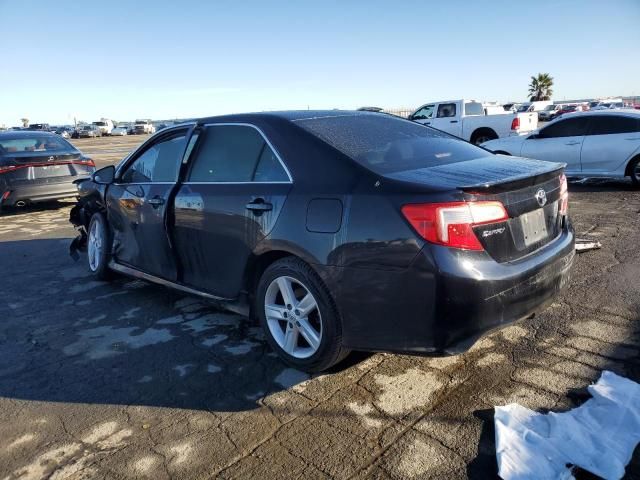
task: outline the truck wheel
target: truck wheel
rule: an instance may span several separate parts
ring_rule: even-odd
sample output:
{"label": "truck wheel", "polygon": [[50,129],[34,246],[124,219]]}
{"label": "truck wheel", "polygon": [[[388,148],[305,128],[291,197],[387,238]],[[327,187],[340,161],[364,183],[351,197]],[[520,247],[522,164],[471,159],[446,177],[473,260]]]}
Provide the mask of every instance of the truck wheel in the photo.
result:
{"label": "truck wheel", "polygon": [[108,266],[110,255],[110,236],[106,219],[102,213],[98,212],[93,214],[89,226],[87,242],[87,255],[89,268],[94,275],[100,280],[107,280],[110,276],[111,272]]}
{"label": "truck wheel", "polygon": [[472,134],[471,138],[471,142],[475,145],[479,145],[488,141],[493,140],[498,138],[498,136],[493,130],[489,129],[479,129]]}
{"label": "truck wheel", "polygon": [[266,269],[259,281],[256,294],[256,310],[268,341],[271,346],[285,362],[295,368],[309,372],[316,372],[326,370],[346,357],[349,351],[342,346],[342,334],[341,323],[338,312],[330,293],[317,274],[306,264],[296,257],[288,257],[275,262]]}

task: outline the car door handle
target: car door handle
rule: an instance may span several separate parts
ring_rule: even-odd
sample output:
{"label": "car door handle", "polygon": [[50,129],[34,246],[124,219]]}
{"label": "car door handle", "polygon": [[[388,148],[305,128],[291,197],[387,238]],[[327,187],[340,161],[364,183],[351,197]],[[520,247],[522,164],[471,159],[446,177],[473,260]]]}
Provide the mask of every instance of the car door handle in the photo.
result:
{"label": "car door handle", "polygon": [[458,123],[458,120],[451,120],[450,123]]}
{"label": "car door handle", "polygon": [[625,138],[625,140],[632,141],[639,141],[640,139],[640,137],[635,137],[633,138]]}
{"label": "car door handle", "polygon": [[251,210],[257,213],[262,212],[269,211],[273,209],[273,205],[261,199],[259,199],[251,202],[246,205],[246,209]]}
{"label": "car door handle", "polygon": [[578,145],[582,142],[576,141],[572,142],[569,142],[564,144],[570,146],[574,145]]}
{"label": "car door handle", "polygon": [[157,208],[165,203],[165,202],[164,198],[157,196],[148,200],[148,202],[153,208]]}

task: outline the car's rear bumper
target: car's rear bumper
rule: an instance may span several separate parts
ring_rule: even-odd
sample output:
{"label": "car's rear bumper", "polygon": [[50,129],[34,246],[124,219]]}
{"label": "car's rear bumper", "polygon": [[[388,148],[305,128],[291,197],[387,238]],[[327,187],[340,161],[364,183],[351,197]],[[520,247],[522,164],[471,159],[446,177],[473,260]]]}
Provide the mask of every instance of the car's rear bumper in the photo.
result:
{"label": "car's rear bumper", "polygon": [[0,206],[13,206],[18,202],[23,201],[26,203],[30,203],[57,199],[76,196],[78,195],[77,186],[73,183],[69,181],[62,183],[32,184],[27,184],[12,186],[11,184],[5,185],[0,184]]}
{"label": "car's rear bumper", "polygon": [[436,355],[457,354],[468,349],[482,336],[489,332],[530,316],[545,307],[567,283],[575,254],[573,230],[569,227],[550,244],[520,260],[507,263],[497,263],[484,252],[461,251],[432,245],[426,246],[407,269],[402,271],[375,271],[364,269],[341,268],[339,273],[333,272],[339,279],[339,286],[331,289],[343,319],[343,342],[346,347],[358,350],[383,351]]}

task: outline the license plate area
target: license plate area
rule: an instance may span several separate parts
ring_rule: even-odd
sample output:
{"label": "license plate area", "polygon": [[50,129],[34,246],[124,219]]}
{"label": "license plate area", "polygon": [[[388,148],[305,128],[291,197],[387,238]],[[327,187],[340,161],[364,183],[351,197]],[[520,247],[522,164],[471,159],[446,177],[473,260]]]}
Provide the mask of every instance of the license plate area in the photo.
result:
{"label": "license plate area", "polygon": [[544,209],[540,208],[520,216],[520,219],[524,243],[526,247],[530,246],[547,238],[548,234],[547,225]]}

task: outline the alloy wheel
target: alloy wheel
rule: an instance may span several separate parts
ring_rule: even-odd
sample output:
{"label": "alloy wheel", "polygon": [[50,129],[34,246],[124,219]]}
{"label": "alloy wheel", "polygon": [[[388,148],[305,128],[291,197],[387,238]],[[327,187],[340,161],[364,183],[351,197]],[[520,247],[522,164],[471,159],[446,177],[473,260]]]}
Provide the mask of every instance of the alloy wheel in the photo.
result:
{"label": "alloy wheel", "polygon": [[87,243],[87,248],[88,260],[90,269],[94,272],[99,268],[103,245],[102,244],[102,225],[99,221],[94,221],[91,226]]}
{"label": "alloy wheel", "polygon": [[322,318],[316,299],[307,287],[295,278],[287,276],[279,276],[272,281],[266,291],[264,302],[265,315],[270,333],[277,344],[285,352],[295,358],[301,359],[308,358],[318,351],[322,337]]}

